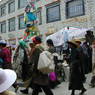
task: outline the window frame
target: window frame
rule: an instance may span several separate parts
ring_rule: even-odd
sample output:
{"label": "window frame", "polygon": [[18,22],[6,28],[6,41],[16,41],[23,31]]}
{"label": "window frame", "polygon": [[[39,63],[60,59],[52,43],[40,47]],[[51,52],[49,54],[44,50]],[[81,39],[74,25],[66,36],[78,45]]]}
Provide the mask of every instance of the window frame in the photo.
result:
{"label": "window frame", "polygon": [[66,10],[65,8],[66,14],[66,19],[72,18],[85,15],[85,9],[84,0],[82,0],[82,5],[83,9],[82,7],[83,14],[71,16],[69,16],[68,9],[68,4],[72,2],[76,1],[78,0],[71,0],[67,2],[66,3]]}
{"label": "window frame", "polygon": [[[6,32],[6,21],[4,21],[0,23],[1,29],[1,33],[7,33]],[[5,25],[5,31],[3,32],[2,29],[3,31],[2,25]]]}
{"label": "window frame", "polygon": [[[21,9],[25,7],[25,5],[21,6],[20,7],[21,0],[19,0],[18,1],[18,9]],[[21,1],[25,1],[23,0]],[[28,0],[26,0],[26,1],[27,1]],[[26,3],[26,5],[27,5],[27,4]]]}
{"label": "window frame", "polygon": [[[58,3],[53,3],[47,6],[46,7],[46,22],[49,23],[57,21],[60,21],[61,19],[61,13],[60,6],[60,2],[56,2]],[[60,18],[49,21],[48,16],[48,9],[56,7],[57,5],[59,8],[59,17]]]}
{"label": "window frame", "polygon": [[36,13],[37,18],[39,19],[37,13],[40,14],[40,22],[37,24],[41,25],[42,23],[42,9],[38,9]]}
{"label": "window frame", "polygon": [[23,16],[23,23],[24,21],[24,14],[20,15],[18,17],[18,24],[19,22],[18,27],[19,30],[24,29],[25,29],[25,26],[21,27],[20,26],[20,20],[21,22],[20,17]]}
{"label": "window frame", "polygon": [[[8,28],[9,32],[14,31],[15,31],[15,17],[11,18],[8,20]],[[11,27],[10,22],[11,21],[14,20],[14,29],[11,30],[10,25]]]}
{"label": "window frame", "polygon": [[[12,13],[15,12],[15,0],[14,0],[10,2],[9,1],[8,8],[8,13]],[[14,10],[10,11],[10,6],[13,2],[14,4]]]}
{"label": "window frame", "polygon": [[[0,7],[0,16],[5,16],[6,14],[6,5],[5,4],[1,6]],[[2,13],[2,9],[5,8],[4,11],[5,9],[5,13]]]}
{"label": "window frame", "polygon": [[39,2],[41,0],[36,0],[36,2]]}

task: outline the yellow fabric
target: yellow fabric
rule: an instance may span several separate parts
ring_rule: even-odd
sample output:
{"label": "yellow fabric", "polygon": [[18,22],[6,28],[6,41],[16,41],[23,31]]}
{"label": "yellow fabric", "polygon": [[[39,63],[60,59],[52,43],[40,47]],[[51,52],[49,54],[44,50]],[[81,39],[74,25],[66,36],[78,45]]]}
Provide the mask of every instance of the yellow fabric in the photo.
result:
{"label": "yellow fabric", "polygon": [[34,31],[38,31],[38,28],[35,26],[31,26],[33,27],[29,27],[28,29]]}
{"label": "yellow fabric", "polygon": [[9,90],[5,91],[2,93],[0,93],[0,95],[16,95],[16,93],[12,91],[7,91]]}
{"label": "yellow fabric", "polygon": [[72,41],[68,41],[68,43],[72,43],[73,44],[77,47],[78,47],[77,42],[76,44],[75,40],[70,40]]}

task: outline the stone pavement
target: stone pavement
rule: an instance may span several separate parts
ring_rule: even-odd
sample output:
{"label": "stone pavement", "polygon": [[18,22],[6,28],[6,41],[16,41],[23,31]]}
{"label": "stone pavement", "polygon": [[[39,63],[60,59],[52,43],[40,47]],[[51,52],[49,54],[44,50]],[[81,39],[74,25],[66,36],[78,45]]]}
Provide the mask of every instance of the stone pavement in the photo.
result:
{"label": "stone pavement", "polygon": [[[68,89],[68,82],[62,82],[58,87],[53,90],[54,94],[55,95],[70,95],[71,90],[70,92]],[[90,88],[89,85],[91,77],[91,74],[90,74],[86,76],[87,78],[87,80],[85,84],[84,84],[87,90],[88,91],[84,94],[86,95],[95,95],[95,88]],[[25,89],[21,87],[20,87],[18,91],[17,94],[18,95],[31,95],[32,89],[31,91],[31,87],[29,90],[29,94],[22,94],[19,90],[21,89]],[[79,95],[79,91],[76,91],[76,95]],[[40,93],[39,95],[46,95],[44,93]],[[14,90],[14,88],[12,87],[9,89]]]}

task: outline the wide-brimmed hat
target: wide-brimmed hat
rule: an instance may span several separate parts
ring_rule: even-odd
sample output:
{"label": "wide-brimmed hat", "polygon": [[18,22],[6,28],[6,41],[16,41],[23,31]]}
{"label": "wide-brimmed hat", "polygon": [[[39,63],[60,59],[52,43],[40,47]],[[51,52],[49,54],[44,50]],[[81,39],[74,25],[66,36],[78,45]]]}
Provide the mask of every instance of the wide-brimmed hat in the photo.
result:
{"label": "wide-brimmed hat", "polygon": [[72,44],[73,46],[78,47],[77,42],[76,44],[75,40],[72,40],[67,42],[68,44]]}
{"label": "wide-brimmed hat", "polygon": [[81,44],[81,40],[79,39],[75,39],[75,43],[76,42]]}
{"label": "wide-brimmed hat", "polygon": [[12,86],[12,85],[16,80],[17,76],[15,72],[13,70],[7,69],[1,69],[0,67],[0,93],[1,93],[5,91],[11,86]]}

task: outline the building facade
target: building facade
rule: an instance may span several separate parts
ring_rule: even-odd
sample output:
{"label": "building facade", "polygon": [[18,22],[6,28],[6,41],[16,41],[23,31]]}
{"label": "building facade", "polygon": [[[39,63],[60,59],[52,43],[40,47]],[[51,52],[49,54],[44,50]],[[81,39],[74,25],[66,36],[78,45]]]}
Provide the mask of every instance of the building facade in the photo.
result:
{"label": "building facade", "polygon": [[[40,30],[43,37],[45,37],[50,34],[56,32],[61,29],[65,27],[69,27],[71,26],[79,28],[95,28],[95,0],[34,0],[30,0],[35,2],[35,6],[37,10],[36,13],[37,16],[39,21],[38,26]],[[0,3],[0,36],[6,40],[7,40],[11,43],[14,43],[23,36],[24,30],[25,28],[23,19],[24,17],[24,9],[27,4],[27,2],[28,0],[2,0]]]}

